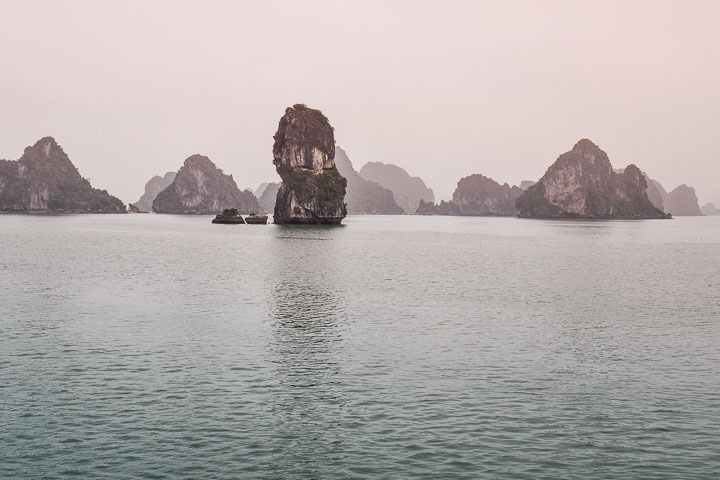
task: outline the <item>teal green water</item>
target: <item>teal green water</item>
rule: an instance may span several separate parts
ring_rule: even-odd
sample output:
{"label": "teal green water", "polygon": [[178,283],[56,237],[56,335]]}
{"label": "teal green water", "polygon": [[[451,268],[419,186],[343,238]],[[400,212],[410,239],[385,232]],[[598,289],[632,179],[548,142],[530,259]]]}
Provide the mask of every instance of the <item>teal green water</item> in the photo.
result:
{"label": "teal green water", "polygon": [[555,479],[717,478],[720,467],[720,217],[680,218],[670,221],[565,222],[491,218],[421,217],[349,217],[344,227],[212,226],[210,218],[151,215],[45,217],[3,215],[0,219],[0,478],[297,478],[452,478]]}

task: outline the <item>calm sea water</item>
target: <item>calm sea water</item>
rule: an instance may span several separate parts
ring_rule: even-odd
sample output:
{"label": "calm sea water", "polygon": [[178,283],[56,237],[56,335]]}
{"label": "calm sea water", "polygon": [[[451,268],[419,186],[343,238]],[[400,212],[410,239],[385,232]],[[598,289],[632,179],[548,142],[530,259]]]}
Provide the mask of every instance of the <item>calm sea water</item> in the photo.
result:
{"label": "calm sea water", "polygon": [[656,478],[711,479],[720,476],[720,217],[680,218],[671,221],[605,222],[536,221],[507,218],[408,217],[350,217],[344,227],[214,226],[207,217],[149,215],[48,217],[4,215],[0,217],[0,477],[5,478],[518,478],[615,479]]}

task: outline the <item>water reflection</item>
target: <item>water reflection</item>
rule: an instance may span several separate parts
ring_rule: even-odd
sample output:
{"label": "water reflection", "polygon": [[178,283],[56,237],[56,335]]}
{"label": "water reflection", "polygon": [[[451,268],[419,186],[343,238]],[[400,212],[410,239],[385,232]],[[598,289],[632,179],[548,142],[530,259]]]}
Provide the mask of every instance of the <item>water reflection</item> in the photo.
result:
{"label": "water reflection", "polygon": [[338,267],[342,261],[341,251],[333,237],[338,228],[317,228],[279,227],[271,240],[268,279],[269,285],[267,302],[271,329],[268,346],[269,361],[276,366],[272,383],[276,385],[271,406],[274,432],[282,432],[283,451],[292,453],[275,459],[279,471],[291,471],[300,477],[315,477],[323,466],[316,463],[319,453],[332,451],[344,441],[339,429],[332,427],[339,424],[343,414],[343,365],[341,361],[343,353],[343,334],[347,319],[343,288]]}

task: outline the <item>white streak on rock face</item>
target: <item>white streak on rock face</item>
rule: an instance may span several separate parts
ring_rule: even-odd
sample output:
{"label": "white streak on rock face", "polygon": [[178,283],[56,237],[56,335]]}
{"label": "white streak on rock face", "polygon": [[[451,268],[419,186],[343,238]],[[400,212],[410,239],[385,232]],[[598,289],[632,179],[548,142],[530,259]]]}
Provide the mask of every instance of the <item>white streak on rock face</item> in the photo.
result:
{"label": "white streak on rock face", "polygon": [[31,186],[30,195],[29,210],[48,210],[49,193],[49,189],[47,185],[43,184],[36,184]]}
{"label": "white streak on rock face", "polygon": [[51,142],[47,141],[46,142],[43,149],[46,157],[50,157],[51,147],[52,147]]}

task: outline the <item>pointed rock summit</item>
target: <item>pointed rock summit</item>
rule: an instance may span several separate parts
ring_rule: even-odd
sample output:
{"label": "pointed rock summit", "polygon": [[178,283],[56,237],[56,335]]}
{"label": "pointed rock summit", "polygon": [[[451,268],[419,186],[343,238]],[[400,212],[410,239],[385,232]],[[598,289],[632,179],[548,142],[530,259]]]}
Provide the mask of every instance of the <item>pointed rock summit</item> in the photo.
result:
{"label": "pointed rock summit", "polygon": [[277,132],[274,136],[273,162],[282,180],[276,199],[274,214],[274,222],[278,224],[339,224],[348,212],[344,200],[347,182],[335,166],[335,146],[333,129],[323,113],[298,103],[292,107],[287,108],[284,115],[280,120]]}
{"label": "pointed rock summit", "polygon": [[553,218],[612,218],[625,219],[666,218],[665,213],[653,205],[648,197],[647,191],[648,185],[645,177],[636,165],[630,165],[621,173],[615,172],[606,153],[588,139],[582,139],[569,152],[562,154],[535,185],[531,186],[517,199],[516,205],[520,217]]}
{"label": "pointed rock summit", "polygon": [[136,207],[138,211],[145,212],[153,211],[152,210],[153,203],[158,194],[169,186],[174,180],[177,172],[168,172],[162,177],[157,175],[151,178],[146,184],[144,193],[138,201],[131,205],[131,207]]}
{"label": "pointed rock summit", "polygon": [[41,139],[32,146],[26,148],[22,157],[17,161],[0,161],[0,210],[21,212],[26,211],[42,211],[60,213],[126,213],[126,208],[122,201],[112,196],[106,191],[93,188],[87,179],[82,177],[67,155],[52,137],[46,137]]}
{"label": "pointed rock summit", "polygon": [[173,181],[168,187],[158,194],[153,202],[153,210],[158,213],[181,214],[214,214],[229,208],[235,208],[241,213],[247,214],[259,211],[259,206],[255,197],[249,190],[240,191],[232,176],[226,174],[213,163],[208,157],[196,154],[186,159],[183,166],[177,173]]}

